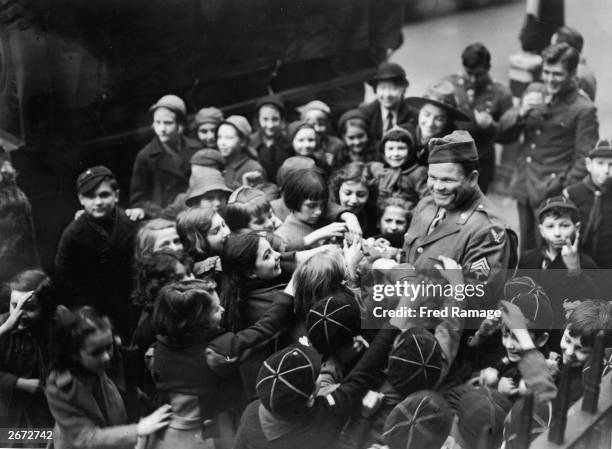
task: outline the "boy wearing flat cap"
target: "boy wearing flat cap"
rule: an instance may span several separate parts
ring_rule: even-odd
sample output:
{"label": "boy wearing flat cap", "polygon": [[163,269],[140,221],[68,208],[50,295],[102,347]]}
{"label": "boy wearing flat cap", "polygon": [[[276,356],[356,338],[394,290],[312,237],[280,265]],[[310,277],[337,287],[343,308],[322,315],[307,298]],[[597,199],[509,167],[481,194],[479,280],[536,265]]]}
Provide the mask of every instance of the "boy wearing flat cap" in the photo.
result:
{"label": "boy wearing flat cap", "polygon": [[359,109],[366,117],[370,127],[370,135],[376,142],[380,141],[384,133],[395,127],[409,124],[415,126],[418,112],[405,102],[404,95],[409,84],[404,70],[400,65],[389,62],[384,62],[379,66],[376,74],[368,83],[374,90],[377,98],[373,102],[361,105]]}
{"label": "boy wearing flat cap", "polygon": [[612,268],[612,139],[601,139],[586,158],[586,166],[588,174],[583,180],[568,187],[564,190],[563,195],[574,202],[579,210],[580,220],[584,225],[581,230],[581,247],[597,264],[599,268],[606,269]]}
{"label": "boy wearing flat cap", "polygon": [[118,206],[119,194],[118,184],[112,172],[106,166],[95,166],[81,173],[77,180],[78,197],[84,212],[65,229],[60,240],[55,261],[55,280],[61,293],[57,296],[63,299],[66,305],[73,307],[88,305],[111,318],[122,336],[129,336],[129,301],[132,288],[132,261],[136,226]]}
{"label": "boy wearing flat cap", "polygon": [[133,209],[130,216],[139,219],[146,217],[151,218],[158,216],[163,208],[169,205],[179,193],[184,192],[188,186],[190,171],[190,160],[197,150],[203,147],[202,143],[184,136],[183,133],[186,127],[186,109],[184,101],[175,95],[165,95],[156,102],[149,110],[152,114],[152,127],[156,136],[139,152],[134,163],[131,181],[130,204]]}
{"label": "boy wearing flat cap", "polygon": [[504,224],[478,186],[478,155],[474,141],[467,131],[456,131],[442,138],[430,139],[428,162],[428,185],[431,195],[422,199],[415,208],[411,224],[405,236],[404,247],[407,263],[411,264],[418,270],[434,270],[437,265],[447,267],[449,258],[461,267],[467,282],[486,283],[486,295],[479,304],[468,302],[468,307],[480,307],[497,299],[495,292],[501,289],[505,280],[504,270],[508,268],[512,247]]}
{"label": "boy wearing flat cap", "polygon": [[581,231],[581,224],[578,220],[578,209],[572,201],[562,196],[547,198],[540,206],[538,210],[539,230],[543,244],[541,248],[528,251],[522,255],[519,264],[519,269],[526,269],[533,270],[533,280],[541,285],[549,296],[554,314],[554,323],[551,342],[558,342],[560,335],[559,330],[565,322],[565,310],[569,310],[576,305],[576,301],[586,298],[598,297],[596,284],[589,270],[598,268],[594,261],[580,250]]}

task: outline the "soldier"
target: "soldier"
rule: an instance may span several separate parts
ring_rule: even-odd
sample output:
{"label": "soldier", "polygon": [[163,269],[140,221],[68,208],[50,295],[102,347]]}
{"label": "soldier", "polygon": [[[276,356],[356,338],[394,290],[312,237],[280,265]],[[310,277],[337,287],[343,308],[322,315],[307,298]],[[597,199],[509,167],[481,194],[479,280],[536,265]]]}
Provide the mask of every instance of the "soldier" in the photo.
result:
{"label": "soldier", "polygon": [[480,166],[478,184],[482,191],[486,193],[489,185],[493,181],[495,172],[495,155],[494,142],[501,117],[512,105],[512,94],[509,88],[493,80],[490,75],[491,61],[491,55],[487,48],[481,43],[475,43],[466,47],[462,54],[463,73],[450,75],[447,79],[453,84],[459,109],[467,113],[473,121],[459,123],[458,128],[468,130],[476,142]]}
{"label": "soldier", "polygon": [[598,124],[596,107],[588,97],[577,87],[575,78],[579,57],[577,50],[564,43],[549,46],[542,54],[543,62],[542,83],[533,83],[527,88],[520,105],[507,111],[500,120],[499,141],[514,142],[523,134],[524,138],[513,179],[514,191],[518,204],[522,249],[532,249],[538,246],[539,237],[536,232],[537,217],[535,211],[545,198],[559,195],[564,188],[583,179],[587,173],[585,166],[585,158],[598,140]]}
{"label": "soldier", "polygon": [[[422,199],[418,204],[414,212],[413,219],[405,236],[404,247],[406,262],[412,265],[418,270],[434,270],[436,265],[442,265],[439,260],[439,256],[445,256],[454,260],[462,267],[466,282],[486,282],[488,292],[495,292],[501,288],[506,277],[501,270],[508,268],[511,252],[510,241],[507,237],[505,227],[490,203],[478,186],[478,155],[474,141],[467,131],[456,131],[442,138],[435,138],[430,141],[428,176],[428,186],[432,194]],[[498,300],[492,293],[486,295],[484,299]],[[481,307],[484,303],[467,303],[471,307]]]}

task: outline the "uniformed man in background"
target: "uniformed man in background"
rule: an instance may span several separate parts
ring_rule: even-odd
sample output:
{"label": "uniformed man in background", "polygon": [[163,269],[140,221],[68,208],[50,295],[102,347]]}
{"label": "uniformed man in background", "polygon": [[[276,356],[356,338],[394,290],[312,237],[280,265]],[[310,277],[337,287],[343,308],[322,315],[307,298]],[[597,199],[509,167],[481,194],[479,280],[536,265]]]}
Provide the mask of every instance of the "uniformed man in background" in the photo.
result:
{"label": "uniformed man in background", "polygon": [[526,89],[520,105],[507,111],[501,118],[498,140],[509,143],[523,137],[522,151],[519,155],[513,179],[513,192],[518,205],[521,242],[521,249],[528,250],[538,246],[539,235],[536,231],[538,220],[535,212],[544,199],[561,194],[564,188],[583,179],[586,174],[585,157],[598,141],[598,124],[596,107],[586,94],[577,87],[575,77],[579,59],[579,53],[566,43],[550,45],[542,54],[543,60],[542,83],[533,83]]}
{"label": "uniformed man in background", "polygon": [[494,144],[501,116],[513,106],[512,93],[508,87],[493,80],[490,75],[491,63],[491,56],[489,50],[481,43],[474,43],[466,47],[462,53],[463,73],[450,75],[447,79],[453,84],[458,107],[471,118],[471,122],[459,122],[457,127],[468,131],[474,139],[477,147],[480,165],[478,183],[483,193],[487,193],[488,188],[495,176],[495,149]]}

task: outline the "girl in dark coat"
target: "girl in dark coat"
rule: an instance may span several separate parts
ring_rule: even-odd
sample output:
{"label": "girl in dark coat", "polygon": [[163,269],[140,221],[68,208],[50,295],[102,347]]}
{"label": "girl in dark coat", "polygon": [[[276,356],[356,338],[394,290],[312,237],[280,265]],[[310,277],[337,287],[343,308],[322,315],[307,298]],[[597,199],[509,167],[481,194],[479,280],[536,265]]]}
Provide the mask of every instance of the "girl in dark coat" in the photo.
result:
{"label": "girl in dark coat", "polygon": [[223,447],[231,447],[233,432],[232,426],[223,425],[221,413],[234,411],[236,418],[245,404],[236,369],[248,357],[252,348],[272,337],[286,320],[291,307],[291,298],[285,295],[272,305],[254,325],[236,333],[227,332],[220,324],[224,310],[215,291],[207,283],[198,280],[173,283],[163,288],[155,307],[153,322],[159,338],[154,351],[153,373],[160,395],[172,404],[173,415],[168,430],[157,438],[149,448],[196,448],[209,447],[211,438],[222,438]]}
{"label": "girl in dark coat", "polygon": [[[237,332],[257,322],[272,304],[285,297],[283,291],[286,285],[287,278],[282,274],[280,253],[273,250],[268,241],[262,236],[252,233],[230,235],[224,247],[221,257],[223,272],[221,302],[226,311],[223,321],[223,325],[226,329]],[[254,398],[255,394],[254,382],[261,362],[276,350],[275,343],[260,349],[248,364],[241,366],[241,373],[246,394],[249,399]],[[292,323],[287,321],[284,325],[288,326]]]}

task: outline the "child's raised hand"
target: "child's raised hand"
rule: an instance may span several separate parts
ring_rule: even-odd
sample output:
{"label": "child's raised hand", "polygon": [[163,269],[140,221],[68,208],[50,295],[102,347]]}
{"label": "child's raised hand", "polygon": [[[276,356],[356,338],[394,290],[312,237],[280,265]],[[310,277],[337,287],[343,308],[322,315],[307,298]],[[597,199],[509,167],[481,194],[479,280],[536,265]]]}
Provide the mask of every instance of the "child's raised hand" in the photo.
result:
{"label": "child's raised hand", "polygon": [[523,314],[521,310],[517,305],[505,300],[500,300],[501,308],[501,318],[503,323],[512,331],[519,329],[524,329],[525,331],[528,327],[528,320]]}
{"label": "child's raised hand", "polygon": [[309,234],[304,238],[304,242],[307,247],[319,241],[335,237],[342,238],[347,230],[345,223],[339,222],[335,222],[323,227],[316,230]]}
{"label": "child's raised hand", "polygon": [[569,273],[578,274],[581,270],[580,262],[579,257],[579,249],[580,231],[579,228],[576,232],[575,237],[573,242],[568,236],[565,244],[561,250],[561,255],[564,262],[567,267]]}
{"label": "child's raised hand", "polygon": [[360,237],[356,236],[353,236],[352,244],[351,242],[350,246],[346,239],[344,239],[343,244],[343,253],[346,264],[351,276],[355,275],[356,267],[363,257],[362,241]]}
{"label": "child's raised hand", "polygon": [[145,436],[150,435],[167,426],[172,414],[172,409],[169,404],[165,404],[149,415],[140,420],[137,427],[137,432],[139,436]]}
{"label": "child's raised hand", "polygon": [[363,234],[361,226],[357,217],[353,213],[347,212],[343,212],[340,217],[345,224],[348,232],[361,236]]}
{"label": "child's raised hand", "polygon": [[22,308],[26,301],[32,297],[33,293],[27,295],[23,295],[18,301],[14,309],[10,313],[8,318],[3,325],[6,329],[12,329],[18,322],[22,314]]}
{"label": "child's raised hand", "polygon": [[126,209],[125,212],[128,217],[131,221],[137,221],[141,220],[145,218],[145,213],[144,209],[140,208],[129,208],[131,209]]}
{"label": "child's raised hand", "polygon": [[497,388],[500,393],[510,396],[515,394],[519,392],[519,390],[512,378],[503,377],[499,379],[498,388]]}

